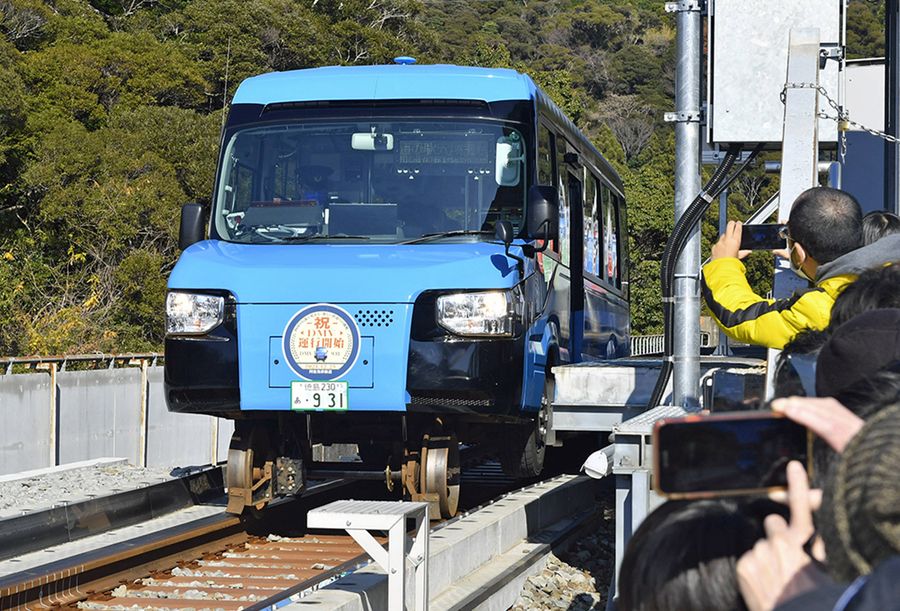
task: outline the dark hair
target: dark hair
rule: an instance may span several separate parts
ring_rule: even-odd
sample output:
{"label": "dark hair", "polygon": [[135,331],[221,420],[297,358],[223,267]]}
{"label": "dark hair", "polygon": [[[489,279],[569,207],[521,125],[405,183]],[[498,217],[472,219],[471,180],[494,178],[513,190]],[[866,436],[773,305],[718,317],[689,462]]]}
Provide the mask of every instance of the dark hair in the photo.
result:
{"label": "dark hair", "polygon": [[[885,408],[900,401],[900,361],[886,368],[873,373],[835,393],[834,398],[865,421]],[[840,459],[840,455],[818,436],[813,439],[812,451],[813,471],[811,486],[820,488],[824,486],[833,469],[835,463]]]}
{"label": "dark hair", "polygon": [[900,360],[886,368],[873,373],[835,393],[834,398],[850,410],[862,418],[867,419],[885,407],[900,401]]}
{"label": "dark hair", "polygon": [[843,191],[826,187],[815,187],[802,192],[793,203],[788,223],[790,238],[794,241],[800,243],[811,257],[820,265],[830,262],[862,245],[862,214],[858,201],[851,195]]}
{"label": "dark hair", "polygon": [[878,210],[867,213],[862,219],[862,224],[863,242],[865,246],[875,242],[884,236],[895,233],[900,233],[900,217],[893,213],[881,210]]}
{"label": "dark hair", "polygon": [[778,357],[773,381],[774,391],[774,397],[804,396],[808,394],[798,371],[790,362],[793,355],[816,355],[829,338],[829,333],[823,330],[807,329],[794,336],[792,340],[785,345]]}
{"label": "dark hair", "polygon": [[892,264],[871,269],[860,274],[857,280],[848,285],[836,299],[833,305],[828,329],[831,333],[839,326],[860,314],[873,309],[900,308],[900,264]]}
{"label": "dark hair", "polygon": [[733,611],[746,609],[738,587],[735,567],[737,559],[752,547],[763,535],[760,512],[745,512],[734,500],[715,499],[694,501],[668,501],[647,516],[630,540],[624,552],[618,580],[618,611]]}

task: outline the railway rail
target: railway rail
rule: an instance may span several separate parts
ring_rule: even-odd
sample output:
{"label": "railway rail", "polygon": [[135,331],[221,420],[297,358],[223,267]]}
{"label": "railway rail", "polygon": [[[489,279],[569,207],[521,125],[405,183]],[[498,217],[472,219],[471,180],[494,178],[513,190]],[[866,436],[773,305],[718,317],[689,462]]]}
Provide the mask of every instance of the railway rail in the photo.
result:
{"label": "railway rail", "polygon": [[[203,568],[203,564],[242,545],[257,543],[265,539],[252,535],[253,530],[262,527],[261,521],[253,514],[242,517],[224,513],[191,521],[168,529],[87,552],[0,579],[0,609],[15,609],[56,608],[97,596],[102,600],[105,592],[109,592],[123,584],[173,571],[173,578],[183,577],[176,573]],[[310,488],[307,496],[275,503],[262,517],[278,517],[293,512],[303,516],[308,505],[332,500],[350,482],[333,479]],[[228,569],[236,568],[222,566],[217,570],[222,586],[229,586]],[[273,587],[292,585],[306,576],[295,576],[289,584],[278,584]],[[249,577],[258,572],[250,570]],[[173,584],[183,580],[176,579]]]}

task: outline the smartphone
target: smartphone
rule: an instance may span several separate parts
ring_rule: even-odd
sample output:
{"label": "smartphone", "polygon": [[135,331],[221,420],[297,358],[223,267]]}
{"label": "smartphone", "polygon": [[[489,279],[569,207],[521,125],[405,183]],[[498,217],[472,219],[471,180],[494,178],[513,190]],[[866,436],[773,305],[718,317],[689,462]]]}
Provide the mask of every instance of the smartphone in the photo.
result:
{"label": "smartphone", "polygon": [[786,248],[786,225],[782,224],[748,224],[742,226],[742,234],[740,248],[742,250],[773,250]]}
{"label": "smartphone", "polygon": [[674,419],[665,419],[657,422],[653,432],[654,470],[654,487],[657,492],[670,498],[700,498],[761,493],[786,487],[786,464],[792,460],[801,461],[809,471],[811,463],[811,434],[806,428],[772,411],[752,411],[703,416],[697,415]]}

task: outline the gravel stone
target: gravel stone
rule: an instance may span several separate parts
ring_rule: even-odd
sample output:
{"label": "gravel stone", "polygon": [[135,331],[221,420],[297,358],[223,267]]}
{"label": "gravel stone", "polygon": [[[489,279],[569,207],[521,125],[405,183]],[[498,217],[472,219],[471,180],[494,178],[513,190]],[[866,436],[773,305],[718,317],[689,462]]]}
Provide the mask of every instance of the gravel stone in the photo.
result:
{"label": "gravel stone", "polygon": [[93,498],[107,496],[123,491],[142,487],[172,479],[169,469],[157,468],[143,468],[125,464],[100,465],[44,474],[19,480],[0,482],[0,518],[18,515],[23,513],[48,509],[54,506],[78,502]]}
{"label": "gravel stone", "polygon": [[606,606],[606,600],[614,566],[614,552],[615,530],[613,511],[605,499],[601,508],[601,519],[592,533],[575,541],[557,555],[550,554],[542,571],[528,578],[519,598],[509,611],[524,611],[565,609],[569,611],[603,611]]}

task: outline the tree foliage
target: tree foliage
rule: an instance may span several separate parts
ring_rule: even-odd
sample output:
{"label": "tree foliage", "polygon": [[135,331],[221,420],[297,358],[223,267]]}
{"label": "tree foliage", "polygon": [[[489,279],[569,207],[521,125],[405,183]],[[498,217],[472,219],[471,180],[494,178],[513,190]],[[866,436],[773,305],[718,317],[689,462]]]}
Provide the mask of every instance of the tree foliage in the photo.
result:
{"label": "tree foliage", "polygon": [[[383,63],[398,55],[415,55],[422,62],[511,67],[530,74],[587,134],[620,172],[629,202],[631,274],[634,332],[660,331],[659,258],[672,226],[673,133],[660,119],[673,106],[674,24],[656,0],[275,0],[0,0],[0,215],[0,354],[15,354],[160,349],[166,278],[176,259],[177,222],[181,204],[210,198],[223,109],[241,80],[258,73],[320,66]],[[851,54],[880,54],[883,2],[850,2],[848,32]],[[770,177],[756,170],[733,185],[731,214],[743,218],[775,189]],[[703,233],[706,244],[715,237],[716,216],[711,214]],[[750,264],[763,283],[767,263]]]}

